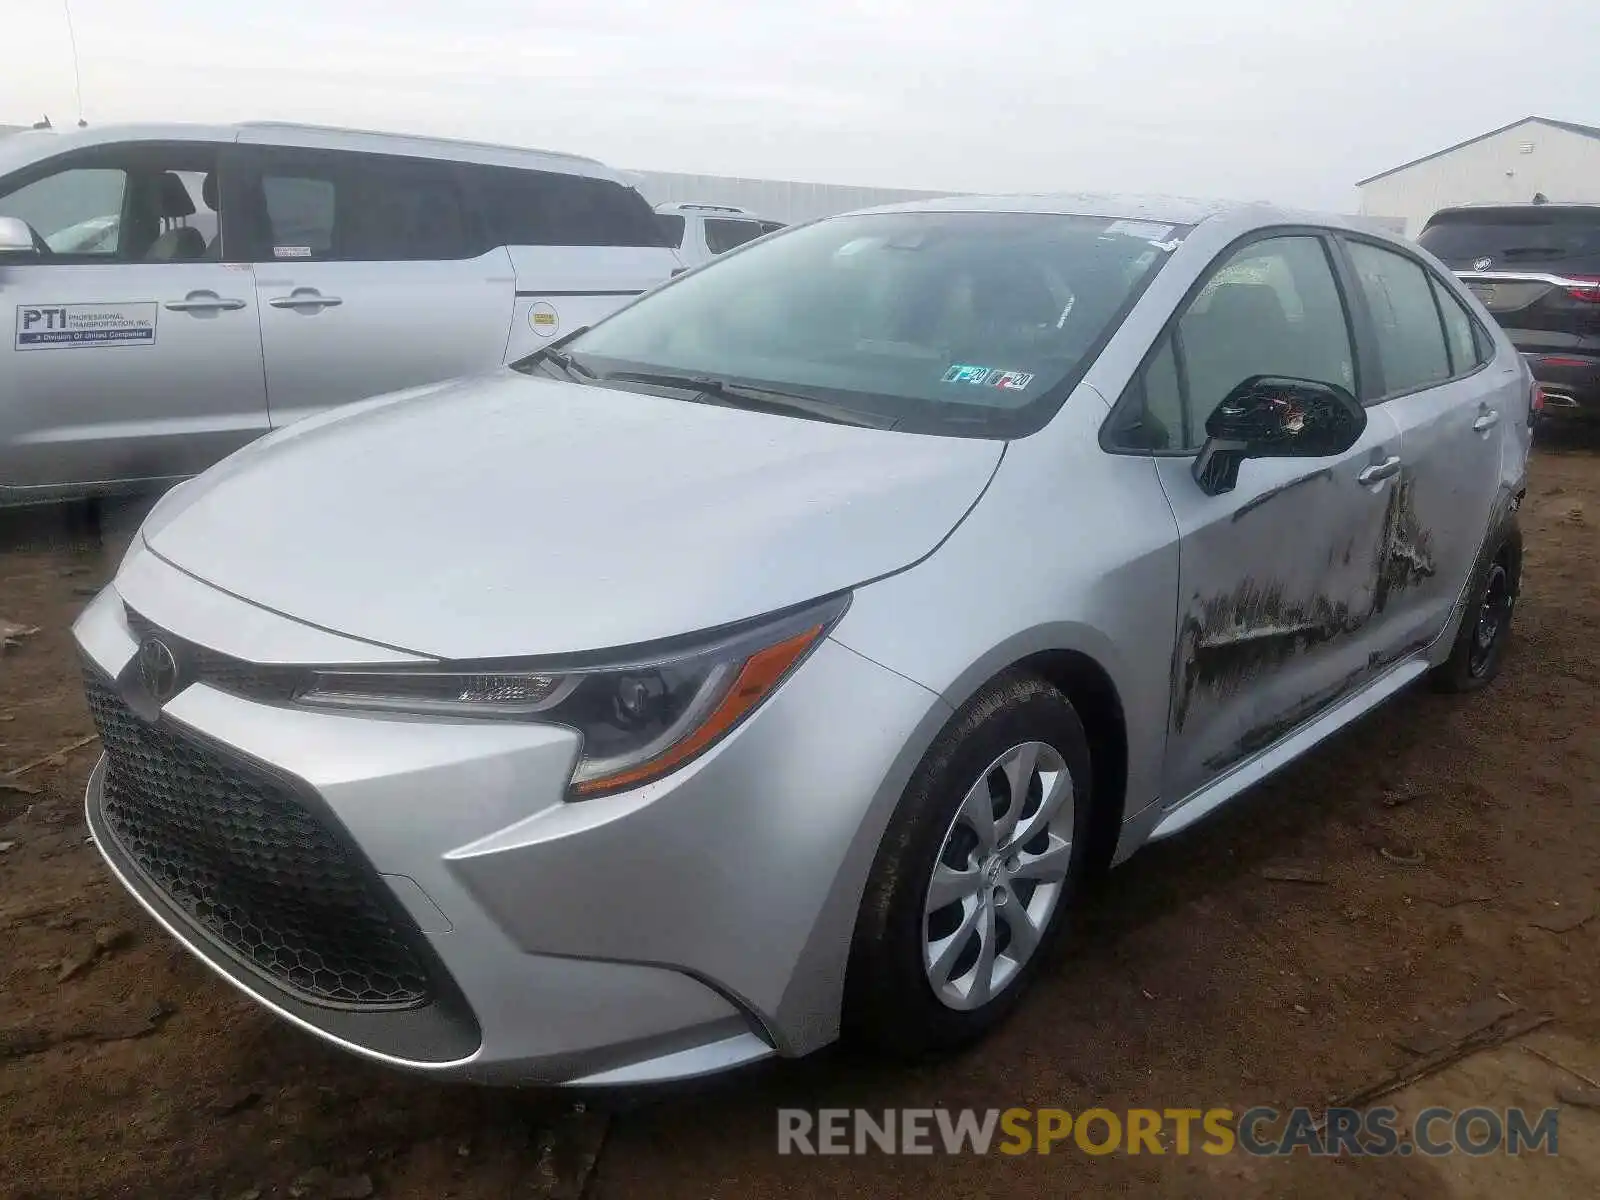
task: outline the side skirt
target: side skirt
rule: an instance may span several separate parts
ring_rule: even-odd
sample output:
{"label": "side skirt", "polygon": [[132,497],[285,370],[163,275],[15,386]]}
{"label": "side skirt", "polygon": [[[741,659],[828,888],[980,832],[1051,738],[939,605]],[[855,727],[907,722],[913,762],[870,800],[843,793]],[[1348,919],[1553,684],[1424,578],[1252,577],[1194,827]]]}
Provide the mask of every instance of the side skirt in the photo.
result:
{"label": "side skirt", "polygon": [[1182,800],[1166,807],[1144,841],[1151,842],[1171,836],[1202,820],[1229,801],[1385,701],[1427,672],[1429,665],[1423,651],[1396,664],[1370,683]]}

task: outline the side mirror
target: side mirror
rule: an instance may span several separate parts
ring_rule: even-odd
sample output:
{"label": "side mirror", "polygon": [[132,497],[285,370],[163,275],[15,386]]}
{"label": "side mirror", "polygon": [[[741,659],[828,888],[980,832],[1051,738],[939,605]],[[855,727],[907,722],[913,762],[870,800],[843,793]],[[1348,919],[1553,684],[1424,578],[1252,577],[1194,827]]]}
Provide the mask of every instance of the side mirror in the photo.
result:
{"label": "side mirror", "polygon": [[33,255],[38,252],[37,242],[32,229],[26,222],[18,218],[0,216],[0,254],[24,254]]}
{"label": "side mirror", "polygon": [[1326,457],[1346,453],[1359,439],[1367,425],[1367,413],[1354,396],[1341,387],[1309,380],[1275,376],[1252,376],[1233,389],[1206,421],[1207,440],[1194,462],[1193,475],[1198,485],[1209,495],[1219,495],[1236,487],[1239,468],[1245,459],[1271,457]]}

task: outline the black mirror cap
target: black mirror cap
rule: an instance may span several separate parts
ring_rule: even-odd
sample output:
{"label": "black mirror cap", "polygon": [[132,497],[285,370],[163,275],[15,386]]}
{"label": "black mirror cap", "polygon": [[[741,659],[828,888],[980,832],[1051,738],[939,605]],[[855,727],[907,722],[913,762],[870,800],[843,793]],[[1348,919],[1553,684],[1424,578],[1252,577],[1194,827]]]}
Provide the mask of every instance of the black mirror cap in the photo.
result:
{"label": "black mirror cap", "polygon": [[1195,461],[1192,475],[1205,493],[1216,496],[1235,488],[1239,468],[1245,459],[1267,457],[1327,457],[1347,452],[1364,433],[1368,414],[1352,394],[1342,387],[1317,381],[1280,376],[1251,376],[1231,391],[1206,420],[1207,441]]}
{"label": "black mirror cap", "polygon": [[1367,412],[1349,391],[1341,387],[1317,381],[1280,376],[1260,375],[1248,378],[1231,391],[1206,420],[1207,439],[1241,443],[1246,457],[1324,457],[1344,453],[1359,439],[1367,424]]}

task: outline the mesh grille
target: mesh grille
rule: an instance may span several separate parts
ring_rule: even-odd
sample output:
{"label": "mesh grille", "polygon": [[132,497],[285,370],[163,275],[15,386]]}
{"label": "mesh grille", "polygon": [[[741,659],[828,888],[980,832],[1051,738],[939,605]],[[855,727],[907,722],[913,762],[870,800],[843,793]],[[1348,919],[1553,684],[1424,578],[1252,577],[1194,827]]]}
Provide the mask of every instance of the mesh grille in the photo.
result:
{"label": "mesh grille", "polygon": [[120,848],[150,882],[198,928],[250,966],[302,1000],[321,1005],[361,1009],[410,1007],[428,1001],[428,975],[413,944],[414,934],[398,926],[374,889],[380,886],[282,782],[252,765],[140,720],[108,683],[86,670],[86,696],[107,756],[101,811]]}

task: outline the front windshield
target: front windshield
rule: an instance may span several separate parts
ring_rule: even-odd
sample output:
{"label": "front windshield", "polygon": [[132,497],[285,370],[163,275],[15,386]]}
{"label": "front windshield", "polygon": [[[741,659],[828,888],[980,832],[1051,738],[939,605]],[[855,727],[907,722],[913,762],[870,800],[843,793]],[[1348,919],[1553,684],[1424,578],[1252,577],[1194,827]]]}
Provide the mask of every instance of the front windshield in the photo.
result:
{"label": "front windshield", "polygon": [[629,306],[563,348],[602,384],[621,373],[700,377],[810,397],[901,430],[992,437],[1015,437],[1044,425],[1120,318],[1163,262],[1175,227],[1097,217],[985,212],[916,212],[846,216],[794,229],[736,253]]}

